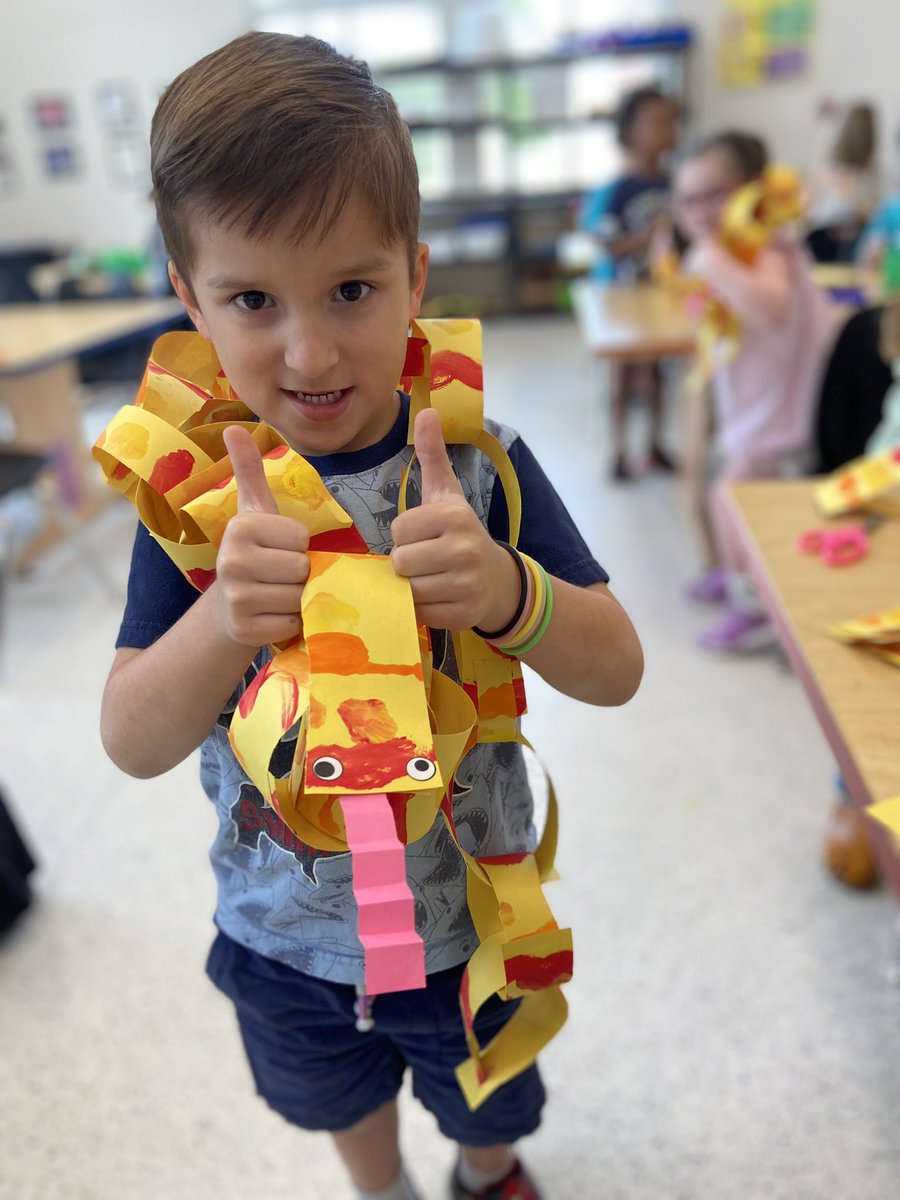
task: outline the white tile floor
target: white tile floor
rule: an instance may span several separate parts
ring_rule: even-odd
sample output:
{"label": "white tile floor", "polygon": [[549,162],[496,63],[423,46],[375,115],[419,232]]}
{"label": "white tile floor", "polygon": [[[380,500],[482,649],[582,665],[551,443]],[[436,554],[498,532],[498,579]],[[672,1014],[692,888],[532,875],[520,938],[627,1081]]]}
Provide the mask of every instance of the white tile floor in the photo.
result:
{"label": "white tile floor", "polygon": [[[489,409],[522,430],[562,492],[643,635],[648,669],[638,698],[624,710],[598,711],[564,700],[531,678],[529,733],[553,771],[562,801],[561,881],[550,893],[558,918],[574,925],[578,955],[570,1024],[542,1059],[552,1098],[543,1129],[524,1149],[550,1200],[579,1196],[601,1200],[888,1200],[900,1195],[900,994],[884,981],[896,905],[886,894],[848,895],[823,874],[817,853],[834,770],[817,725],[795,680],[773,655],[736,663],[701,657],[690,641],[705,617],[686,609],[679,592],[693,570],[690,547],[664,477],[613,489],[605,480],[604,421],[589,399],[587,365],[567,320],[491,324],[487,332]],[[0,1199],[17,1200],[346,1200],[351,1195],[327,1142],[286,1127],[254,1097],[228,1006],[202,975],[214,896],[205,855],[213,823],[192,762],[150,783],[126,779],[103,757],[97,733],[98,702],[119,614],[72,553],[64,549],[11,589],[0,688],[2,782],[41,861],[37,907],[0,948]],[[442,1196],[451,1153],[425,1114],[406,1098],[404,1140],[411,1169],[428,1200]],[[132,526],[130,512],[116,509],[93,530],[124,581]]]}

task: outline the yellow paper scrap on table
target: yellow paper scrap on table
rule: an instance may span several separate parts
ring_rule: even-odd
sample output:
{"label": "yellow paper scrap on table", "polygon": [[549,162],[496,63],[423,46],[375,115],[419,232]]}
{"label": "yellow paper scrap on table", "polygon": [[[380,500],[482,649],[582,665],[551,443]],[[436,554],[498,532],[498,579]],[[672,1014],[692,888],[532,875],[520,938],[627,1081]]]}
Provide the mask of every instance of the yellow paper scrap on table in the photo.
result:
{"label": "yellow paper scrap on table", "polygon": [[865,811],[872,817],[888,828],[896,837],[900,838],[900,795],[869,805]]}
{"label": "yellow paper scrap on table", "polygon": [[854,645],[895,666],[900,666],[900,607],[842,622],[829,628],[827,632],[834,639],[849,645]]}
{"label": "yellow paper scrap on table", "polygon": [[900,487],[900,446],[877,455],[859,458],[842,467],[824,480],[815,490],[815,500],[821,512],[828,516],[838,516],[854,511]]}

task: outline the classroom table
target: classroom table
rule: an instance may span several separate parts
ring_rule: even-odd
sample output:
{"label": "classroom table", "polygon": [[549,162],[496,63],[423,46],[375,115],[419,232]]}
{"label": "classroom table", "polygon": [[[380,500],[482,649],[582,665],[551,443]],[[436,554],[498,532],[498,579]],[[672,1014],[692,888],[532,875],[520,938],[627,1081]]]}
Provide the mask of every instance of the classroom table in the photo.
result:
{"label": "classroom table", "polygon": [[[81,519],[86,519],[101,506],[106,493],[93,486],[96,478],[83,434],[77,390],[79,384],[78,355],[113,346],[136,335],[161,332],[184,317],[184,309],[175,297],[99,302],[50,303],[0,306],[0,404],[8,411],[13,427],[2,439],[18,448],[33,451],[64,452],[69,498]],[[48,541],[52,541],[59,531],[51,531]]]}
{"label": "classroom table", "polygon": [[666,357],[685,357],[694,353],[698,323],[686,310],[684,299],[668,288],[649,282],[632,285],[606,284],[582,278],[573,284],[573,300],[576,317],[583,340],[589,352],[599,359],[616,362],[635,362]]}
{"label": "classroom table", "polygon": [[[649,281],[629,285],[581,279],[573,283],[573,303],[577,322],[586,348],[596,358],[612,362],[636,362],[668,357],[688,357],[695,351],[699,320],[687,311],[686,301],[671,288]],[[882,301],[883,293],[877,273],[849,264],[813,266],[813,277],[818,286],[830,293],[836,304],[848,310]]]}
{"label": "classroom table", "polygon": [[[730,511],[766,608],[776,626],[783,647],[804,688],[834,754],[853,803],[860,808],[900,794],[900,670],[859,649],[836,642],[825,633],[827,628],[844,620],[894,607],[900,602],[900,515],[895,507],[886,522],[871,533],[871,553],[857,564],[829,568],[817,557],[796,552],[795,538],[807,529],[841,524],[821,517],[812,500],[816,479],[742,482],[731,486],[728,495]],[[873,845],[882,876],[900,898],[900,858],[890,833],[872,820]]]}

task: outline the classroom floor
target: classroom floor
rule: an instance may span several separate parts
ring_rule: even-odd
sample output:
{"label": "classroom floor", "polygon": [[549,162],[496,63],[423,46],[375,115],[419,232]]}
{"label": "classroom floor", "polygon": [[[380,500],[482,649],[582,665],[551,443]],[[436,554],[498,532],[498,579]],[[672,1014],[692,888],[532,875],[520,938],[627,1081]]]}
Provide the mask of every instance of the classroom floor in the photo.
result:
{"label": "classroom floor", "polygon": [[[607,483],[601,372],[590,370],[569,321],[492,322],[486,334],[488,412],[520,428],[568,504],[642,635],[648,667],[638,697],[623,710],[595,710],[557,696],[530,675],[528,734],[551,769],[561,800],[560,880],[548,892],[558,919],[576,930],[576,977],[568,987],[570,1024],[542,1057],[551,1100],[543,1129],[522,1148],[548,1200],[887,1200],[900,1194],[900,990],[887,983],[897,909],[889,895],[844,892],[820,867],[820,840],[835,781],[832,760],[801,689],[776,653],[735,662],[702,656],[692,641],[709,614],[692,611],[680,597],[695,560],[667,478],[656,475],[621,487]],[[349,1200],[351,1193],[327,1140],[291,1129],[255,1098],[228,1005],[202,974],[214,899],[206,856],[214,816],[197,783],[194,760],[153,782],[126,779],[103,757],[96,712],[120,613],[85,566],[65,547],[9,588],[0,690],[3,749],[0,780],[42,865],[36,880],[38,903],[0,948],[0,1200]],[[403,1136],[409,1167],[427,1200],[442,1198],[452,1154],[427,1115],[405,1095]],[[93,527],[92,536],[124,583],[133,524],[130,510],[116,507]]]}

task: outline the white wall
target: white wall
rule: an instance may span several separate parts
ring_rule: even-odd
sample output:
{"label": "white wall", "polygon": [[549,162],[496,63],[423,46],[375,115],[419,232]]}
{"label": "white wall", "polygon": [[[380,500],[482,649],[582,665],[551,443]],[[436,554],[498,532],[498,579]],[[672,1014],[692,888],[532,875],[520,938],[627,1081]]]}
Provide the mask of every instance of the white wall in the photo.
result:
{"label": "white wall", "polygon": [[882,122],[881,150],[882,166],[894,179],[896,163],[896,132],[900,123],[900,69],[897,62],[900,43],[900,4],[895,0],[818,0],[811,69],[807,76],[797,81],[772,84],[756,89],[727,89],[718,81],[718,22],[722,7],[720,0],[679,0],[679,11],[698,29],[700,44],[695,58],[692,91],[695,128],[705,133],[727,126],[741,127],[766,137],[774,156],[804,170],[813,167],[832,131],[815,117],[820,98],[830,96],[840,101],[869,100],[876,103]]}
{"label": "white wall", "polygon": [[[20,188],[11,198],[0,197],[0,242],[45,239],[93,247],[135,244],[143,241],[152,215],[141,190],[116,187],[109,178],[96,106],[96,88],[104,82],[131,78],[139,85],[145,136],[159,91],[187,64],[250,27],[246,0],[0,0],[0,114],[20,171]],[[900,121],[900,74],[896,54],[900,41],[900,4],[895,0],[818,0],[818,22],[811,73],[801,81],[740,90],[724,88],[717,78],[717,31],[721,0],[672,0],[670,7],[695,24],[700,40],[693,64],[692,103],[695,128],[705,131],[734,124],[766,135],[776,157],[810,168],[827,132],[815,118],[819,98],[829,94],[840,100],[867,98],[875,101],[884,117],[882,144],[884,166],[895,173],[895,129]],[[75,181],[47,181],[39,161],[39,142],[26,105],[41,92],[69,94],[76,111],[76,136],[87,171]],[[605,9],[598,3],[598,24]]]}
{"label": "white wall", "polygon": [[[96,103],[96,88],[104,82],[131,79],[139,86],[144,144],[159,91],[188,64],[249,28],[243,0],[2,0],[0,22],[0,116],[19,169],[19,187],[11,197],[0,197],[0,243],[50,239],[56,243],[100,247],[140,244],[144,241],[152,217],[145,190],[114,185],[110,179]],[[28,107],[37,93],[68,94],[74,108],[76,122],[72,138],[79,145],[85,169],[77,180],[48,181],[39,159],[40,142]]]}

